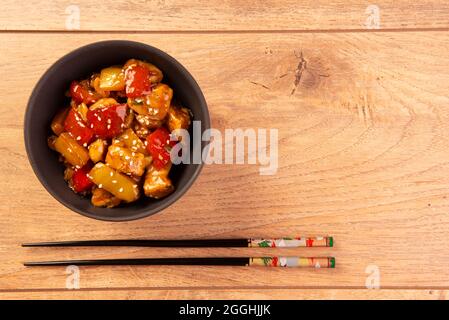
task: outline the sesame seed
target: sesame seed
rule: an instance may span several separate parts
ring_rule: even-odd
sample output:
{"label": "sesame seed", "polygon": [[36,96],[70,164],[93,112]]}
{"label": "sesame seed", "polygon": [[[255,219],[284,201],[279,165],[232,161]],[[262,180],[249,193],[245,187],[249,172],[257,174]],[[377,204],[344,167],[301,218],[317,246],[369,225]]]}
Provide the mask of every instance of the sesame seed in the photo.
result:
{"label": "sesame seed", "polygon": [[77,141],[81,140],[81,136],[77,136],[76,140],[79,140]]}
{"label": "sesame seed", "polygon": [[123,192],[123,188],[122,186],[119,190],[119,192]]}
{"label": "sesame seed", "polygon": [[125,159],[128,160],[131,158],[129,156],[125,156]]}
{"label": "sesame seed", "polygon": [[124,135],[123,137],[124,139],[128,139],[130,137],[128,135]]}
{"label": "sesame seed", "polygon": [[90,128],[93,128],[95,126],[92,124],[91,123]]}
{"label": "sesame seed", "polygon": [[136,145],[137,141],[135,140],[133,140],[132,143],[134,145]]}
{"label": "sesame seed", "polygon": [[111,125],[109,123],[107,126],[108,131],[111,127]]}
{"label": "sesame seed", "polygon": [[112,183],[115,184],[117,183],[117,180],[112,180]]}
{"label": "sesame seed", "polygon": [[87,143],[84,143],[83,146],[86,147],[87,147]]}
{"label": "sesame seed", "polygon": [[103,188],[101,187],[104,185],[100,184],[98,186],[99,188]]}
{"label": "sesame seed", "polygon": [[115,174],[111,171],[110,174],[111,177]]}

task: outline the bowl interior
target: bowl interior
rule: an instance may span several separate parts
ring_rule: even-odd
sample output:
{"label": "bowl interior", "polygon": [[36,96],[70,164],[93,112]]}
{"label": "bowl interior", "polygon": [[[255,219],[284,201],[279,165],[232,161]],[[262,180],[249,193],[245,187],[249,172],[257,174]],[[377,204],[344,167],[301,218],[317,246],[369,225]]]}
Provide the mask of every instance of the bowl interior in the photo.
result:
{"label": "bowl interior", "polygon": [[108,66],[125,63],[129,59],[134,58],[149,61],[161,69],[164,75],[163,82],[173,88],[175,98],[192,111],[193,119],[201,121],[201,130],[209,129],[210,123],[206,103],[199,87],[188,71],[173,58],[156,48],[136,42],[124,41],[106,41],[92,44],[78,49],[70,53],[59,60],[41,77],[30,98],[25,117],[25,143],[29,159],[34,171],[45,188],[60,202],[74,211],[90,217],[103,220],[120,221],[136,219],[153,214],[167,207],[179,198],[191,185],[200,171],[202,164],[184,164],[173,166],[170,175],[176,190],[170,195],[162,199],[156,200],[144,197],[136,202],[111,209],[94,207],[90,204],[90,199],[81,197],[70,190],[63,178],[63,165],[59,162],[57,153],[49,149],[47,145],[47,137],[51,134],[50,123],[57,110],[68,104],[69,100],[64,96],[71,81],[77,79],[81,79],[96,71]]}

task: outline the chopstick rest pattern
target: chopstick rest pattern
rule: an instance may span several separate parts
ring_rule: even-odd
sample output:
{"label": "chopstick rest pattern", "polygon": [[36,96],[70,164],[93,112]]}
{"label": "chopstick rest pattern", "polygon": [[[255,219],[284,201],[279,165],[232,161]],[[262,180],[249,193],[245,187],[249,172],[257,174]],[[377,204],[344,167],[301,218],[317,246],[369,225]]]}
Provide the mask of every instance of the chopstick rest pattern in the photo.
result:
{"label": "chopstick rest pattern", "polygon": [[281,248],[292,247],[333,247],[333,237],[298,237],[294,238],[290,238],[268,239],[249,239],[249,247],[277,247]]}

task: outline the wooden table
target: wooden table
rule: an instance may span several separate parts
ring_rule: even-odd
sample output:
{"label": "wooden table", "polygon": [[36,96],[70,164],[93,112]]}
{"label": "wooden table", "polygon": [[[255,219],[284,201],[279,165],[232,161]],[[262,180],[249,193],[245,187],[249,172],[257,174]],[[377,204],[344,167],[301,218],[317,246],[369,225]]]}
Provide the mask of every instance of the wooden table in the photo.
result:
{"label": "wooden table", "polygon": [[[0,164],[0,298],[400,298],[445,299],[449,285],[449,253],[447,247],[449,218],[449,2],[443,0],[409,1],[377,0],[374,8],[369,1],[342,0],[222,1],[93,1],[77,0],[71,8],[68,1],[17,1],[5,0],[0,11],[0,144],[2,160]],[[161,213],[142,220],[125,223],[109,223],[88,219],[66,209],[48,194],[34,175],[28,162],[23,143],[23,116],[30,92],[43,72],[59,57],[82,45],[105,39],[129,39],[151,44],[176,57],[197,79],[208,102],[213,126],[222,131],[226,128],[279,128],[279,169],[277,175],[261,176],[256,165],[207,165],[196,183],[181,200]],[[80,290],[66,290],[66,268],[24,268],[21,263],[26,260],[78,258],[151,257],[246,255],[267,253],[262,249],[154,249],[134,248],[29,250],[19,247],[23,241],[114,238],[190,238],[251,237],[330,234],[335,237],[335,248],[272,250],[273,254],[296,255],[335,255],[338,266],[333,270],[226,267],[86,267],[80,269]],[[77,28],[76,17],[79,8],[80,30],[66,30]],[[378,283],[379,289],[366,289]]]}

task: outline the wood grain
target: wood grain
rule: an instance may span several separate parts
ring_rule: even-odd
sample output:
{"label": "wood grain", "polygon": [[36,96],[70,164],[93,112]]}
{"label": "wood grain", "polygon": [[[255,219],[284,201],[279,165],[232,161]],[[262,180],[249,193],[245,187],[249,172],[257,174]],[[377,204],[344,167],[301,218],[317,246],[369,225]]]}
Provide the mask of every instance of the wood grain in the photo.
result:
{"label": "wood grain", "polygon": [[41,74],[59,57],[78,46],[99,40],[118,38],[113,34],[77,34],[69,37],[65,34],[0,34],[0,71],[6,81],[1,82],[0,144],[3,160],[0,164],[0,211],[0,289],[64,289],[67,276],[64,268],[25,268],[20,263],[27,260],[98,257],[225,255],[265,254],[265,250],[229,249],[203,249],[175,250],[131,248],[30,250],[19,248],[20,242],[100,238],[249,237],[329,234],[335,236],[336,246],[332,249],[269,251],[274,254],[295,255],[335,255],[338,267],[333,270],[302,270],[201,267],[89,267],[81,269],[80,286],[87,290],[98,288],[108,289],[147,288],[195,290],[280,289],[301,290],[309,288],[362,289],[374,267],[379,269],[381,288],[424,289],[444,290],[449,287],[447,236],[449,229],[449,192],[448,103],[449,75],[445,71],[449,62],[449,35],[445,32],[392,32],[388,33],[235,34],[147,34],[143,35],[127,34],[119,37],[153,44],[177,58],[197,79],[209,104],[213,126],[221,130],[228,128],[279,128],[279,170],[275,176],[260,176],[256,165],[207,165],[199,179],[183,198],[162,213],[142,220],[125,223],[105,223],[84,218],[66,209],[50,196],[38,182],[27,161],[22,139],[22,122],[28,95]]}
{"label": "wood grain", "polygon": [[[50,2],[42,0],[19,1],[6,0],[1,3],[5,9],[0,11],[0,30],[65,30],[73,28],[70,22],[79,10],[80,30],[113,31],[211,31],[224,30],[231,31],[272,30],[276,31],[297,30],[361,30],[373,25],[368,18],[376,13],[369,7],[376,4],[379,9],[380,29],[449,28],[449,2],[442,0],[409,1],[403,0],[394,1],[390,0],[367,1],[351,0],[323,0],[241,1],[237,0],[217,1],[202,0],[198,1],[152,0],[110,0],[95,2],[84,0],[72,2],[58,0]],[[69,27],[65,22],[69,20]]]}
{"label": "wood grain", "polygon": [[393,290],[382,289],[378,290],[358,289],[360,290],[346,289],[309,289],[305,290],[293,289],[277,289],[263,290],[233,289],[231,290],[86,290],[42,291],[32,291],[0,292],[0,299],[36,299],[40,300],[57,299],[82,299],[87,300],[100,299],[115,300],[113,299],[128,300],[146,300],[150,299],[165,300],[179,299],[186,300],[218,300],[238,299],[263,300],[268,299],[291,300],[301,299],[302,300],[326,300],[330,299],[343,300],[355,300],[378,299],[390,300],[403,299],[432,300],[446,300],[448,296],[447,290],[405,290],[401,289]]}

